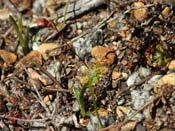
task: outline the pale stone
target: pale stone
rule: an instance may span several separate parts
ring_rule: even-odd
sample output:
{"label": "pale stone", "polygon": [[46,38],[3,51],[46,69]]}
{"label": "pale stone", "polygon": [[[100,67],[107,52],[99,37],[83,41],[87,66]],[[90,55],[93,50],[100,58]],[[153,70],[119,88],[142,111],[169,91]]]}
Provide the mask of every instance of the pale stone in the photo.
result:
{"label": "pale stone", "polygon": [[[147,8],[144,8],[144,6],[145,6],[143,2],[134,2],[133,5],[134,8],[138,8],[139,9],[134,9],[132,13],[133,13],[133,17],[137,20],[140,20],[138,21],[142,20],[147,17]],[[142,9],[142,7],[143,7],[143,8]]]}

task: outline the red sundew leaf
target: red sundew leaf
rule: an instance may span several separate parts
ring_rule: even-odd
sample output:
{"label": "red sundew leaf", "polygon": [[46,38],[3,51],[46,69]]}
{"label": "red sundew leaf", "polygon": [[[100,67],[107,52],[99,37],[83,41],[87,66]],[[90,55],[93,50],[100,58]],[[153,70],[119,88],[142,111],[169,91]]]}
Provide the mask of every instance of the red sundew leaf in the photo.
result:
{"label": "red sundew leaf", "polygon": [[155,49],[153,47],[149,47],[149,49],[148,47],[144,53],[144,55],[148,60],[153,54]]}
{"label": "red sundew leaf", "polygon": [[49,21],[46,19],[42,19],[38,21],[37,24],[38,27],[50,27],[51,25],[50,21]]}

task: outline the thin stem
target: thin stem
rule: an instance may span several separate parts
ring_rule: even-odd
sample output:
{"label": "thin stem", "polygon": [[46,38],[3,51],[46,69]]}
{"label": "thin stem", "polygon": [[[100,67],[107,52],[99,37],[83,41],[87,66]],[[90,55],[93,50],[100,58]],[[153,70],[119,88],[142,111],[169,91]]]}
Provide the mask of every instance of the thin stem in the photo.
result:
{"label": "thin stem", "polygon": [[70,0],[68,0],[68,2],[66,4],[64,13],[64,17],[63,21],[61,25],[61,29],[65,26],[66,18],[66,16],[69,4],[70,4]]}
{"label": "thin stem", "polygon": [[92,78],[93,79],[92,77],[91,80],[89,83],[89,88],[90,94],[92,98],[94,108],[99,122],[101,129],[103,126],[103,125],[98,112],[97,108],[97,104],[96,104],[94,90],[92,80],[93,82]]}
{"label": "thin stem", "polygon": [[87,88],[86,86],[81,90],[80,95],[80,100],[79,98],[80,105],[81,113],[83,116],[84,118],[86,114],[84,100],[84,96],[83,96]]}

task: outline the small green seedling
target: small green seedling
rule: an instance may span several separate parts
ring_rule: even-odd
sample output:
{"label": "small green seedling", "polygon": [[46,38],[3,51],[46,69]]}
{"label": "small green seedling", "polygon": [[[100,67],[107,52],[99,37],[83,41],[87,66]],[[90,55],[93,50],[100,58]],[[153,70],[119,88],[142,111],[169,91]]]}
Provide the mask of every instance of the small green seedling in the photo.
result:
{"label": "small green seedling", "polygon": [[156,44],[155,52],[153,56],[153,61],[156,66],[163,66],[167,65],[169,58],[168,60],[168,55],[166,51],[165,50],[162,45],[158,44],[157,46]]}
{"label": "small green seedling", "polygon": [[27,27],[27,29],[25,33],[23,31],[22,16],[22,14],[16,23],[15,19],[11,16],[9,17],[11,22],[12,22],[13,26],[15,29],[17,33],[18,38],[20,43],[21,48],[22,47],[24,55],[25,54],[26,55],[29,51],[28,43],[29,41],[29,27]]}
{"label": "small green seedling", "polygon": [[89,71],[87,75],[88,79],[88,83],[81,89],[79,89],[75,87],[73,88],[73,92],[79,105],[81,112],[81,113],[83,117],[88,116],[90,116],[92,113],[88,111],[87,113],[85,110],[84,99],[83,97],[85,96],[83,96],[87,88],[89,89],[90,96],[92,97],[92,100],[95,112],[97,116],[99,123],[100,126],[103,127],[100,117],[98,112],[97,107],[96,99],[94,91],[94,86],[98,81],[100,77],[102,74],[101,69],[100,71],[100,67],[94,66],[93,65],[92,69],[89,69]]}

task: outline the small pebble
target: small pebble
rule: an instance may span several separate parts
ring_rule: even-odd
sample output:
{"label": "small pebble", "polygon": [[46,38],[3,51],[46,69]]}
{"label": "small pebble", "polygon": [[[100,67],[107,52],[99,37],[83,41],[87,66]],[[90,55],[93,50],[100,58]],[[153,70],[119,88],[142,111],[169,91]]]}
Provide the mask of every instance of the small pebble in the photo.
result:
{"label": "small pebble", "polygon": [[72,111],[77,112],[80,110],[79,105],[77,101],[75,101],[72,106]]}

